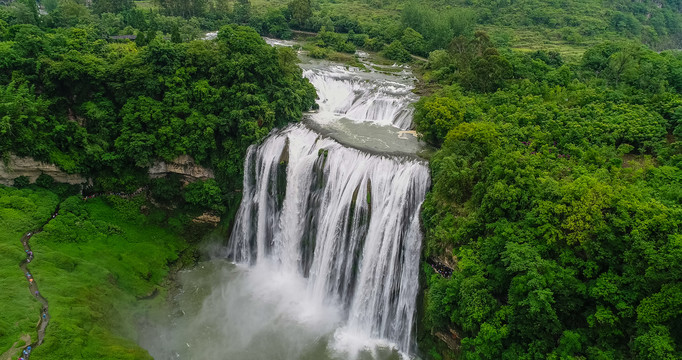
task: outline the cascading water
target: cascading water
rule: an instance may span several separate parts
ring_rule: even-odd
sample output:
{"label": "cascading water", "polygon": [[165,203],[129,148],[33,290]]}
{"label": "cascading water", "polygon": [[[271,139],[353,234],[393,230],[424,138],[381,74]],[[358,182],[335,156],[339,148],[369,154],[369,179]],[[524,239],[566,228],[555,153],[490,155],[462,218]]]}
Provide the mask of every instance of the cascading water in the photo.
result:
{"label": "cascading water", "polygon": [[266,257],[281,265],[283,271],[296,272],[308,278],[307,294],[316,301],[338,305],[346,315],[346,329],[358,336],[388,339],[397,343],[401,350],[408,350],[415,310],[421,237],[419,226],[419,208],[429,183],[428,169],[420,161],[377,156],[344,147],[297,124],[271,136],[260,146],[250,148],[245,165],[244,194],[230,244],[230,257],[238,262],[255,263]]}
{"label": "cascading water", "polygon": [[380,125],[392,125],[404,130],[411,128],[413,110],[410,106],[417,98],[411,91],[412,87],[410,83],[400,82],[398,78],[389,80],[385,77],[377,77],[375,72],[364,72],[356,68],[347,69],[340,66],[332,66],[322,69],[308,69],[304,71],[304,75],[316,88],[320,99],[318,103],[322,112],[339,115],[354,121],[368,121]]}
{"label": "cascading water", "polygon": [[[305,360],[338,360],[352,358],[362,360],[395,360],[410,353],[418,287],[418,268],[422,236],[419,227],[419,210],[430,181],[427,166],[414,155],[423,148],[407,130],[411,127],[412,78],[403,68],[395,75],[373,71],[363,71],[308,59],[303,65],[305,75],[318,90],[320,110],[307,115],[305,123],[293,125],[272,133],[261,144],[250,147],[244,165],[243,197],[227,247],[227,257],[236,264],[218,258],[177,275],[179,290],[173,298],[173,312],[144,329],[139,341],[156,359]],[[214,254],[225,252],[213,249]]]}

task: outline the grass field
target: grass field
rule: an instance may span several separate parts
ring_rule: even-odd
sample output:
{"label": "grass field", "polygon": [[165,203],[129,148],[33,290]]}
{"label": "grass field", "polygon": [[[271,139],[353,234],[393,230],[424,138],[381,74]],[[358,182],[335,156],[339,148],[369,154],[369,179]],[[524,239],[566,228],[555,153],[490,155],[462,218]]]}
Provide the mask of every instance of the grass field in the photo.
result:
{"label": "grass field", "polygon": [[[44,231],[35,235],[31,244],[36,257],[30,268],[43,295],[49,302],[51,318],[43,345],[35,349],[33,356],[42,359],[151,359],[147,352],[136,345],[136,319],[139,314],[163,301],[166,290],[161,284],[169,273],[169,266],[187,246],[186,242],[173,232],[147,222],[147,218],[139,214],[140,201],[115,201],[113,207],[105,199],[99,198],[85,202],[76,196],[61,202],[59,216],[45,226]],[[39,223],[39,219],[47,219],[57,202],[56,197],[47,191],[37,191],[41,198],[27,190],[17,190],[0,187],[0,213],[3,226],[11,225],[14,232],[6,241],[3,233],[1,244],[12,248],[11,237],[17,243],[9,260],[0,263],[0,273],[14,274],[4,288],[11,289],[11,297],[3,290],[0,300],[0,321],[10,324],[19,323],[10,333],[3,335],[0,350],[9,348],[21,334],[32,329],[38,319],[39,307],[30,295],[18,266],[22,251],[19,239],[24,231],[23,226],[36,227],[23,218]],[[25,217],[7,204],[13,203],[39,204],[46,208],[26,205]],[[140,300],[152,294],[159,295],[148,300]]]}
{"label": "grass field", "polygon": [[23,336],[29,335],[33,341],[37,335],[36,327],[40,314],[40,305],[31,294],[27,285],[27,281],[18,265],[26,257],[20,240],[24,233],[37,228],[50,217],[58,202],[58,196],[46,190],[32,190],[26,189],[20,190],[0,186],[0,255],[0,310],[0,359],[4,359],[4,355],[15,342],[17,346],[23,346],[25,342],[19,339]]}

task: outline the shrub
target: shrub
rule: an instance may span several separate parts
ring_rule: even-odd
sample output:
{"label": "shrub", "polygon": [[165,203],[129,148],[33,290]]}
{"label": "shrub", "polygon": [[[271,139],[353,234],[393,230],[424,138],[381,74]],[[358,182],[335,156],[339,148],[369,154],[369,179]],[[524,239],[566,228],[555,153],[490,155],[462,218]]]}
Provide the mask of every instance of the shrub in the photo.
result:
{"label": "shrub", "polygon": [[28,177],[24,176],[19,176],[13,180],[13,187],[19,188],[23,188],[28,186],[29,184],[30,186],[30,181]]}
{"label": "shrub", "polygon": [[329,50],[324,48],[316,47],[309,52],[309,56],[316,59],[324,59],[328,57],[329,55]]}
{"label": "shrub", "polygon": [[42,173],[36,180],[35,184],[46,189],[51,187],[54,183],[54,178],[46,174]]}
{"label": "shrub", "polygon": [[400,62],[408,62],[411,60],[411,56],[409,52],[405,48],[399,40],[395,40],[389,45],[384,48],[384,55],[386,58]]}
{"label": "shrub", "polygon": [[199,181],[188,184],[185,188],[184,197],[186,202],[193,205],[204,208],[208,208],[221,211],[225,209],[222,203],[222,193],[215,180],[210,179],[205,181]]}

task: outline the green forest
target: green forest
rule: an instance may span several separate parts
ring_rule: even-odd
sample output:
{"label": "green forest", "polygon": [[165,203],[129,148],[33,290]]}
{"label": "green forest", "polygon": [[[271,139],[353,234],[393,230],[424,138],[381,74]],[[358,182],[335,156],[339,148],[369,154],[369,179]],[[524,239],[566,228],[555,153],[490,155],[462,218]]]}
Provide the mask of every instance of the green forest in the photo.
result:
{"label": "green forest", "polygon": [[[682,314],[679,303],[682,298],[682,144],[678,139],[682,134],[680,86],[676,79],[682,57],[672,52],[657,53],[632,42],[606,43],[588,49],[577,63],[563,64],[559,54],[540,52],[529,54],[500,51],[491,46],[486,34],[478,33],[473,39],[455,38],[449,50],[433,56],[427,75],[445,86],[416,103],[415,123],[425,140],[441,148],[430,161],[434,186],[423,207],[426,258],[449,257],[456,270],[446,280],[424,264],[426,286],[423,321],[426,329],[456,333],[461,341],[461,357],[469,359],[679,359],[682,355]],[[432,358],[442,358],[435,342],[426,333],[422,335],[423,347],[431,349]]]}
{"label": "green forest", "polygon": [[[318,0],[92,0],[0,1],[0,155],[6,163],[11,155],[26,156],[93,179],[87,193],[149,191],[151,198],[104,196],[84,203],[73,188],[42,175],[34,185],[22,176],[0,193],[0,269],[0,360],[27,333],[35,337],[34,320],[41,309],[29,294],[17,264],[22,258],[21,235],[44,225],[59,205],[59,216],[33,239],[34,252],[43,259],[33,267],[54,317],[44,345],[35,349],[35,357],[51,359],[146,359],[151,357],[135,343],[135,323],[117,320],[136,316],[138,300],[156,289],[161,295],[146,306],[156,306],[167,290],[164,281],[175,265],[194,262],[197,238],[209,231],[192,226],[191,218],[206,211],[223,216],[218,231],[227,232],[240,199],[246,148],[262,140],[273,128],[301,120],[303,112],[315,107],[316,91],[302,75],[294,49],[269,47],[260,35],[288,39],[298,37],[311,57],[358,64],[355,50],[365,50],[386,63],[408,63],[418,77],[414,124],[421,140],[437,149],[429,159],[433,185],[422,207],[423,246],[417,332],[418,350],[423,359],[682,359],[682,52],[682,1],[520,0]],[[179,177],[149,179],[148,170],[158,160],[171,161],[184,153],[215,172],[215,179],[184,185]],[[430,264],[435,261],[453,267],[452,276],[441,276]],[[215,41],[201,40],[206,32],[218,30]]]}
{"label": "green forest", "polygon": [[[17,9],[0,9],[0,154],[11,153],[53,163],[68,173],[85,174],[94,178],[93,191],[132,191],[149,183],[146,170],[158,159],[170,161],[182,154],[189,154],[200,164],[215,169],[217,183],[205,184],[207,198],[213,198],[205,207],[221,210],[223,201],[229,203],[234,189],[240,185],[243,157],[246,147],[266,136],[273,127],[300,120],[302,112],[311,108],[315,99],[314,87],[301,77],[295,54],[288,48],[277,49],[267,45],[252,28],[236,25],[227,25],[221,28],[217,41],[186,41],[149,32],[136,38],[134,42],[109,41],[101,23],[80,24],[80,15],[63,23],[56,18],[62,8],[58,7],[40,24],[11,24],[18,21]],[[162,200],[171,200],[179,189],[169,190],[172,184],[154,183]],[[59,4],[77,6],[89,14],[90,10],[81,5],[66,2]],[[58,21],[59,27],[46,26],[54,21]]]}

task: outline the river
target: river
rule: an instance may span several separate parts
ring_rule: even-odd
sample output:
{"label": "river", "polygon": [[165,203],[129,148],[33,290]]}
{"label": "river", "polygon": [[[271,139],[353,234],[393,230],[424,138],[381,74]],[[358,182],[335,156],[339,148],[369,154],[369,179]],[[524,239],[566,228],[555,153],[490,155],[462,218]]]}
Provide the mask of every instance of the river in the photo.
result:
{"label": "river", "polygon": [[[415,357],[414,337],[419,261],[422,237],[419,225],[419,210],[430,182],[427,164],[416,155],[424,149],[411,132],[414,79],[408,69],[396,66],[380,68],[364,58],[365,70],[330,62],[310,59],[301,55],[303,73],[317,89],[319,110],[306,114],[302,122],[272,132],[261,145],[250,147],[246,158],[243,197],[232,234],[224,247],[215,252],[222,255],[193,269],[179,272],[177,280],[178,290],[172,298],[172,308],[162,319],[153,321],[143,329],[140,343],[156,359],[226,359],[237,360],[352,359],[383,360]],[[288,46],[292,43],[269,41],[273,45]]]}

